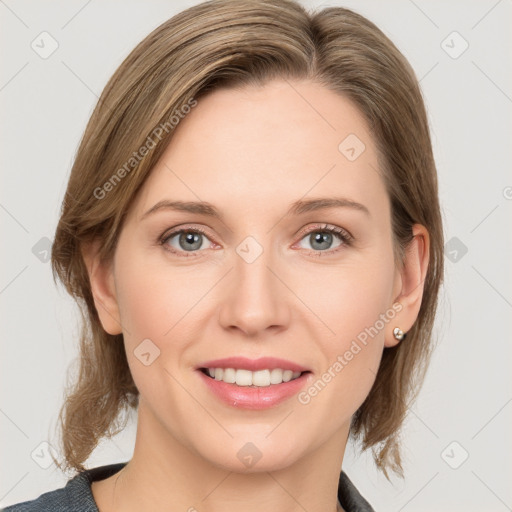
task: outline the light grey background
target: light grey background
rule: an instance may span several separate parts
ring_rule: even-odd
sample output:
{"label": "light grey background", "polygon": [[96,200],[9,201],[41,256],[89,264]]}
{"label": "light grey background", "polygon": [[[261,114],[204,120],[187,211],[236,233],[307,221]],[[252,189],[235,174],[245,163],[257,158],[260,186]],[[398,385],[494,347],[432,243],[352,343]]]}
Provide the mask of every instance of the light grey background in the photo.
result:
{"label": "light grey background", "polygon": [[[511,1],[354,1],[302,1],[307,6],[344,5],[370,18],[392,39],[410,61],[421,83],[429,114],[438,169],[447,243],[446,274],[436,331],[440,339],[421,396],[409,415],[403,435],[406,480],[389,483],[375,469],[371,458],[348,448],[343,468],[378,511],[512,511],[511,419],[512,407],[510,322],[512,305],[511,238],[512,187],[511,158],[512,70]],[[2,128],[0,215],[2,235],[2,264],[0,268],[1,340],[0,375],[0,507],[37,496],[65,484],[66,477],[53,465],[43,468],[48,459],[44,442],[57,446],[56,425],[68,366],[76,355],[78,314],[69,296],[53,284],[49,262],[45,262],[45,250],[52,239],[65,186],[79,140],[103,86],[125,56],[150,31],[177,12],[199,2],[88,0],[54,1],[0,0],[0,43],[2,50],[0,93]],[[128,460],[133,450],[135,417],[125,432],[112,441],[102,443],[88,461],[88,467]],[[52,37],[59,46],[47,59],[39,55],[51,49]]]}

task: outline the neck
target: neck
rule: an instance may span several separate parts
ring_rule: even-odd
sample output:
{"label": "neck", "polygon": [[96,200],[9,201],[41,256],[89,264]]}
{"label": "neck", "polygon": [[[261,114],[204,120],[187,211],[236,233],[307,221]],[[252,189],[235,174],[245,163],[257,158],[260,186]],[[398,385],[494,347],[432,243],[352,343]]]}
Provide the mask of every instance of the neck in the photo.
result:
{"label": "neck", "polygon": [[[100,512],[110,512],[110,510],[135,511],[163,510],[195,512],[226,512],[238,509],[248,512],[256,512],[262,509],[279,510],[290,512],[341,512],[337,497],[339,475],[348,434],[348,426],[322,445],[313,448],[291,465],[262,468],[264,459],[255,463],[254,467],[243,472],[231,470],[228,466],[216,465],[202,457],[192,446],[186,446],[169,432],[152,413],[147,405],[142,400],[139,405],[137,435],[133,457],[122,470],[100,485],[93,485],[93,492]],[[212,435],[212,442],[218,441]]]}

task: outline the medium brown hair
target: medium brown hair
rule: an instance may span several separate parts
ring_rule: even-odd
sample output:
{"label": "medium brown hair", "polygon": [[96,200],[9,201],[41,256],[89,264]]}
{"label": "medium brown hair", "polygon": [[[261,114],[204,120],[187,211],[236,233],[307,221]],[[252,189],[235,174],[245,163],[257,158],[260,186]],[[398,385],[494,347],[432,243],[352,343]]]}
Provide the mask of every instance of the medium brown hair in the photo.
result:
{"label": "medium brown hair", "polygon": [[[388,476],[388,468],[403,476],[398,435],[409,406],[423,381],[433,344],[432,331],[443,272],[443,236],[436,175],[427,118],[419,85],[411,66],[392,42],[368,19],[346,8],[333,7],[311,13],[294,0],[210,0],[181,12],[155,29],[129,54],[106,85],[88,123],[74,161],[52,249],[53,278],[58,277],[81,307],[83,322],[77,371],[59,415],[63,460],[59,467],[79,471],[102,437],[110,437],[125,426],[119,420],[121,413],[138,407],[138,392],[129,370],[122,335],[109,335],[102,327],[94,303],[88,274],[80,249],[93,240],[101,240],[100,256],[108,261],[112,257],[128,209],[172,137],[175,127],[168,120],[182,115],[185,105],[220,87],[262,86],[273,78],[312,80],[351,100],[366,119],[379,152],[380,169],[391,203],[392,226],[396,261],[401,262],[415,223],[426,226],[430,237],[430,254],[420,312],[405,341],[384,351],[374,385],[366,399],[352,418],[351,436],[361,441],[362,450],[371,448],[378,467]],[[140,148],[148,145],[151,137],[151,148],[140,158]],[[161,133],[154,130],[158,127],[167,127]]]}

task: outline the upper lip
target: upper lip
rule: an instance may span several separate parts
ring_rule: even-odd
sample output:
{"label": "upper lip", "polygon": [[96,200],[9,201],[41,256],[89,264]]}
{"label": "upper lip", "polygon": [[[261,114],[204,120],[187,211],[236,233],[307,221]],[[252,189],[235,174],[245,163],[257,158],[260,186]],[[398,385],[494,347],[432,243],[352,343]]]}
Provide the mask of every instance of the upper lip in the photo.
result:
{"label": "upper lip", "polygon": [[290,370],[296,372],[305,372],[310,370],[294,362],[279,358],[271,357],[264,357],[257,359],[251,359],[238,356],[207,361],[200,364],[197,369],[206,368],[227,368],[244,369],[254,371],[279,368],[285,370]]}

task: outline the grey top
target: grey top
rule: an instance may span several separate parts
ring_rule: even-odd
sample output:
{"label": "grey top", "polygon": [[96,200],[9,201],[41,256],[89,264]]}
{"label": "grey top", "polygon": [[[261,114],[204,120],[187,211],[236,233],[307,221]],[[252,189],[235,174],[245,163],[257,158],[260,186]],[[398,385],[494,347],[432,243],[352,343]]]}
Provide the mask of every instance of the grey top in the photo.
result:
{"label": "grey top", "polygon": [[[91,482],[107,478],[121,470],[127,463],[117,463],[98,467],[83,471],[68,481],[64,487],[43,494],[33,500],[20,503],[4,508],[1,512],[99,512],[91,491]],[[361,495],[345,473],[341,470],[339,481],[338,498],[341,505],[346,512],[375,512],[371,506]]]}

